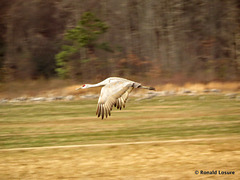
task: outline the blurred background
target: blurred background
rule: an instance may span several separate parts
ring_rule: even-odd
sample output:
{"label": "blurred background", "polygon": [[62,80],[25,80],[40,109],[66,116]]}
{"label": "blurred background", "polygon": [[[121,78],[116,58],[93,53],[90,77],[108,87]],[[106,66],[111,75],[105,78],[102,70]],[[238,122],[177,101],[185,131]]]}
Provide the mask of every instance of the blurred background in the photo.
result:
{"label": "blurred background", "polygon": [[[210,178],[239,179],[240,165],[240,50],[240,0],[63,0],[0,0],[0,173],[0,179],[134,179],[195,179]],[[156,92],[138,91],[131,93],[126,109],[121,111],[113,109],[111,117],[101,120],[96,117],[95,112],[100,89],[74,91],[83,83],[96,83],[110,76],[118,76],[156,87]],[[195,174],[195,171],[235,172],[235,175]]]}
{"label": "blurred background", "polygon": [[220,81],[235,81],[240,79],[240,2],[236,0],[215,0],[207,1],[197,0],[193,1],[181,0],[163,0],[159,1],[151,0],[117,0],[113,1],[105,0],[53,0],[45,1],[33,0],[29,1],[21,0],[0,0],[0,80],[4,82],[23,80],[28,80],[60,78],[75,80],[80,82],[101,80],[109,76],[121,76],[156,84],[158,83],[171,82],[179,83],[189,81],[201,82]]}

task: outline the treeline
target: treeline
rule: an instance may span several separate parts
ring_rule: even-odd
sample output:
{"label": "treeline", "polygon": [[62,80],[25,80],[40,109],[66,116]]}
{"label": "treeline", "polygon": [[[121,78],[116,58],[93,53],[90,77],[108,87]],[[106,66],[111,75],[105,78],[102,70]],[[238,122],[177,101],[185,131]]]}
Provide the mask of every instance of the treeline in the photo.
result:
{"label": "treeline", "polygon": [[[231,80],[240,80],[240,0],[213,0],[209,1],[197,0],[192,1],[182,0],[113,0],[51,0],[45,1],[33,0],[29,1],[21,0],[1,0],[0,5],[0,79],[5,81],[23,79],[53,78],[64,72],[66,76],[61,77],[76,79],[80,81],[100,79],[110,76],[118,76],[140,78],[144,80],[157,82],[170,80],[174,81],[190,81],[194,80],[205,82],[216,80],[224,81]],[[85,46],[80,46],[64,60],[65,72],[57,55],[71,46],[77,42],[66,39],[66,34],[78,26],[85,12],[90,12],[107,28],[95,40],[93,46],[91,43]]]}

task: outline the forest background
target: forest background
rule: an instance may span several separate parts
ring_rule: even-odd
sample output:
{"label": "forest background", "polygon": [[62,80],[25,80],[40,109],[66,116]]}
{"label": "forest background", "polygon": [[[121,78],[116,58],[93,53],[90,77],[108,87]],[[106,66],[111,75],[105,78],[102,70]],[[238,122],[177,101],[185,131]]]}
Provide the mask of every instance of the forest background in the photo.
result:
{"label": "forest background", "polygon": [[[23,0],[0,0],[0,82],[29,80],[66,78],[78,82],[95,82],[110,76],[119,76],[152,84],[171,82],[175,83],[192,82],[207,83],[213,81],[240,81],[240,0],[213,0],[209,1],[197,0],[192,1],[182,0],[79,0],[50,0],[46,1],[34,0],[27,1]],[[92,35],[86,38],[88,43],[79,45],[79,40],[66,38],[70,31],[87,27],[82,24],[85,13],[91,14],[94,22],[101,26],[102,31],[97,31],[92,42],[88,42]],[[59,62],[59,54],[76,45],[78,47],[74,52],[64,56],[64,60]]]}

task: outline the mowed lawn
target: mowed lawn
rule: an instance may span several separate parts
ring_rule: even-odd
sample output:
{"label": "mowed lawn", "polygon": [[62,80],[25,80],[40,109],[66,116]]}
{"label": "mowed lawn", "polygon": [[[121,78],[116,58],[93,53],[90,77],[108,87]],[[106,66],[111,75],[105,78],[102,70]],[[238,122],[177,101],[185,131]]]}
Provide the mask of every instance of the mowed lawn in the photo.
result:
{"label": "mowed lawn", "polygon": [[109,118],[103,120],[95,115],[97,100],[82,100],[70,102],[52,102],[36,103],[6,104],[0,105],[0,149],[8,148],[31,147],[60,145],[81,144],[133,141],[190,138],[199,137],[228,136],[240,134],[240,101],[226,98],[223,96],[174,96],[170,97],[158,97],[148,100],[137,101],[131,98],[124,110],[114,110]]}
{"label": "mowed lawn", "polygon": [[[4,179],[77,179],[81,178],[90,179],[169,179],[184,178],[188,179],[209,177],[219,179],[220,175],[195,175],[195,170],[211,170],[235,171],[236,175],[221,175],[223,179],[239,179],[240,169],[240,101],[228,98],[222,95],[204,95],[200,96],[175,96],[159,97],[138,101],[131,97],[124,110],[112,110],[112,116],[103,120],[95,116],[97,100],[84,100],[64,102],[60,101],[56,102],[7,104],[0,104],[0,176]],[[166,143],[157,143],[141,145],[105,146],[56,149],[16,150],[9,150],[17,148],[93,144],[168,140],[191,139],[197,138],[216,139],[207,141]]]}

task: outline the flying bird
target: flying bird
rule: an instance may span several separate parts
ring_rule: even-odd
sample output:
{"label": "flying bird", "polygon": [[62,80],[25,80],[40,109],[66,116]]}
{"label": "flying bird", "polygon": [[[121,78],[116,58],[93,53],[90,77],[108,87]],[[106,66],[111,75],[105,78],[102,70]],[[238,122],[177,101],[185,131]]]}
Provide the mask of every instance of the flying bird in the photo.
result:
{"label": "flying bird", "polygon": [[117,107],[117,109],[120,109],[125,108],[125,104],[131,91],[135,88],[139,88],[151,90],[155,90],[155,88],[151,87],[143,86],[139,83],[129,80],[123,78],[115,77],[110,77],[96,84],[85,84],[75,90],[77,90],[103,86],[101,90],[101,92],[98,101],[96,113],[97,116],[102,118],[103,119],[105,115],[106,118],[111,115],[111,111],[113,106]]}

